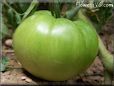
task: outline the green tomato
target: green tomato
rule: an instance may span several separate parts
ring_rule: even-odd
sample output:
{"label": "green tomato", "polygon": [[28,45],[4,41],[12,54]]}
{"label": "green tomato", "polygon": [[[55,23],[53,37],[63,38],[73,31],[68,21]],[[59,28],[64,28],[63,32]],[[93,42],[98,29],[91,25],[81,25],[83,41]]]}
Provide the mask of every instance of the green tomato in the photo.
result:
{"label": "green tomato", "polygon": [[49,11],[38,11],[28,18],[23,21],[16,30],[13,37],[13,45],[17,59],[19,60],[23,67],[24,68],[29,72],[35,76],[38,77],[48,80],[55,81],[60,81],[67,80],[79,74],[84,71],[91,65],[95,58],[97,54],[98,48],[98,40],[97,36],[96,31],[91,28],[88,24],[83,22],[82,20],[78,20],[74,22],[64,18],[54,18]]}

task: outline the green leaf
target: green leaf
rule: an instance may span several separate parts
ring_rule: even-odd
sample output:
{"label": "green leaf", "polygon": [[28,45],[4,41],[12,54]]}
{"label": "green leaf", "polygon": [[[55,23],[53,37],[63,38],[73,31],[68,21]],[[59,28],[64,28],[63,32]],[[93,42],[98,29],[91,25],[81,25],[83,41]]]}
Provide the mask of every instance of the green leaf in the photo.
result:
{"label": "green leaf", "polygon": [[8,61],[8,57],[4,56],[2,56],[2,58],[0,60],[0,72],[1,72],[5,71],[9,60]]}
{"label": "green leaf", "polygon": [[1,30],[3,35],[8,35],[8,30],[7,26],[3,23],[2,24],[2,30]]}
{"label": "green leaf", "polygon": [[30,3],[19,3],[19,7],[22,11],[24,13],[27,9],[29,7]]}
{"label": "green leaf", "polygon": [[66,14],[66,18],[71,19],[75,17],[80,8],[80,6],[77,6],[72,9],[67,11]]}
{"label": "green leaf", "polygon": [[15,15],[12,9],[10,8],[9,7],[7,15],[8,17],[8,23],[14,27],[16,27],[15,16]]}
{"label": "green leaf", "polygon": [[8,62],[8,57],[4,56],[2,56],[2,62],[5,66]]}
{"label": "green leaf", "polygon": [[21,17],[17,12],[15,15],[16,19],[16,23],[19,24],[21,23]]}
{"label": "green leaf", "polygon": [[0,31],[0,40],[4,38],[5,36],[9,36],[11,34],[9,34],[7,25],[4,24],[4,22],[2,22],[2,27]]}
{"label": "green leaf", "polygon": [[1,72],[5,71],[6,67],[5,65],[1,63],[0,66],[0,72]]}
{"label": "green leaf", "polygon": [[10,24],[13,24],[14,18],[14,14],[12,9],[10,7],[8,10],[8,19]]}
{"label": "green leaf", "polygon": [[88,10],[87,14],[90,19],[94,25],[97,31],[100,32],[103,25],[104,26],[105,25],[112,15],[112,8],[110,7],[111,8],[107,7],[101,7],[97,9],[99,10],[94,12],[93,12],[90,10]]}

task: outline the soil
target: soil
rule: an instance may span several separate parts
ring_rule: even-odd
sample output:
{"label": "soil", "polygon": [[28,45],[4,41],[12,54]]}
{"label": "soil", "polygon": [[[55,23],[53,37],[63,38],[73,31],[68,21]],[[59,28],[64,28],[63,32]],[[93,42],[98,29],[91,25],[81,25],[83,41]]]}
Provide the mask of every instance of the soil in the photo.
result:
{"label": "soil", "polygon": [[[99,60],[99,56],[97,56],[92,65],[83,73],[77,76],[76,76],[69,80],[60,82],[56,82],[48,81],[38,78],[35,77],[29,73],[25,70],[23,68],[16,58],[14,54],[14,52],[12,48],[13,47],[10,47],[5,44],[3,44],[2,49],[2,54],[8,57],[9,61],[7,67],[7,68],[4,72],[0,72],[1,76],[0,74],[1,78],[0,83],[5,85],[51,85],[49,84],[54,85],[93,85],[93,86],[104,84],[104,73],[105,71],[102,63],[100,59]],[[101,34],[100,32],[101,37],[104,42],[105,45],[109,51],[113,54],[114,54],[114,25],[112,24],[114,20],[112,22],[106,25],[102,32]],[[111,84],[114,85],[114,81],[113,79]]]}

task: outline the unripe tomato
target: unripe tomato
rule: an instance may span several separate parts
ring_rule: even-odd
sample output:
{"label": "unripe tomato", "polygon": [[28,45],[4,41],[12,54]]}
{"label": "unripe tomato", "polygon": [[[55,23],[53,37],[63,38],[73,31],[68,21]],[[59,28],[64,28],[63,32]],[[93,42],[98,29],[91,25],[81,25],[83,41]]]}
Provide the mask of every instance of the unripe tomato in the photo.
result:
{"label": "unripe tomato", "polygon": [[38,77],[48,80],[55,81],[61,81],[69,79],[78,74],[86,70],[91,64],[95,58],[97,54],[98,48],[98,39],[95,30],[86,23],[81,20],[78,20],[74,22],[64,18],[54,18],[49,11],[38,11],[31,16],[26,19],[19,25],[14,34],[13,39],[13,45],[17,59],[19,60],[23,67],[24,68],[29,72],[35,76]]}

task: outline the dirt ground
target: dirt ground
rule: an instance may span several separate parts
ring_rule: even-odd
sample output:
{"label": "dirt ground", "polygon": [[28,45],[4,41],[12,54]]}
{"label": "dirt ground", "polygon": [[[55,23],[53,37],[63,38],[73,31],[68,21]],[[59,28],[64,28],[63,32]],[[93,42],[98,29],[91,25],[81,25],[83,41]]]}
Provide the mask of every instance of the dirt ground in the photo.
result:
{"label": "dirt ground", "polygon": [[[12,85],[51,85],[49,84],[54,85],[94,85],[92,86],[96,85],[100,85],[104,83],[104,71],[105,71],[102,63],[98,57],[96,57],[96,58],[92,65],[83,73],[78,76],[76,76],[73,78],[69,80],[60,82],[54,82],[43,80],[39,78],[37,78],[33,76],[22,68],[21,64],[17,61],[15,56],[14,53],[13,49],[3,44],[2,53],[6,56],[8,57],[9,61],[8,65],[7,66],[7,70],[3,72],[0,72],[1,76],[0,74],[1,78],[0,82],[3,86],[3,84]],[[108,23],[104,28],[101,34],[101,36],[108,50],[113,54],[114,54],[114,24],[113,26],[114,19],[112,19],[111,22]],[[114,85],[114,81],[112,81],[112,85]]]}

